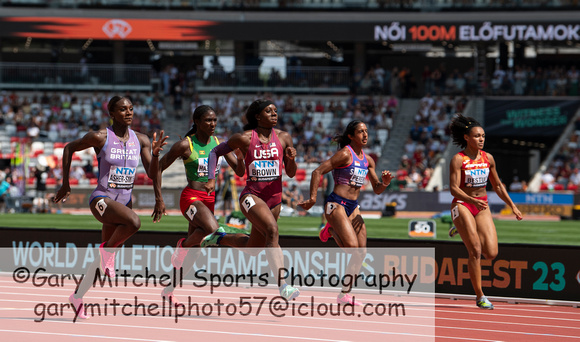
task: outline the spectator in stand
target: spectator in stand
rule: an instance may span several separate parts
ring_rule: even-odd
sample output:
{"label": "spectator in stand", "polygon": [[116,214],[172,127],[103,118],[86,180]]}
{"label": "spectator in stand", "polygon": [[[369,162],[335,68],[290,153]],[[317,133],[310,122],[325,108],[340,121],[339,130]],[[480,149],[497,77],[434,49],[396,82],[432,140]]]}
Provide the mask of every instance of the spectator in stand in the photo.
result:
{"label": "spectator in stand", "polygon": [[282,199],[286,206],[287,206],[295,210],[297,209],[298,203],[302,202],[304,200],[303,195],[299,188],[298,188],[297,184],[293,183],[292,183],[290,187],[284,190],[282,195]]}

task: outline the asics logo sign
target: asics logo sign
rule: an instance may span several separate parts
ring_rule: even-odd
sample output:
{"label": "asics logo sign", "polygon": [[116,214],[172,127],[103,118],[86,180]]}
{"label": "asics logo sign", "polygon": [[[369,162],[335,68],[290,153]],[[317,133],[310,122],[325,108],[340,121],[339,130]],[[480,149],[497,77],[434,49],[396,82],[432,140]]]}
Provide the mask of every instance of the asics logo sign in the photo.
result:
{"label": "asics logo sign", "polygon": [[122,39],[126,38],[132,31],[131,25],[127,22],[123,20],[117,19],[113,19],[108,21],[104,24],[102,28],[104,33],[110,38],[115,38],[116,36]]}

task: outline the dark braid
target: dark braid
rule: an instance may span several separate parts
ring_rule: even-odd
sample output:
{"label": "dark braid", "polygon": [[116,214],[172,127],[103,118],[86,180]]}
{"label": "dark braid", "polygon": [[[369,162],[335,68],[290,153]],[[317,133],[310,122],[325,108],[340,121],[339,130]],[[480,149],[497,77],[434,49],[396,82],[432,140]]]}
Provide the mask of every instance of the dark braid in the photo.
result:
{"label": "dark braid", "polygon": [[464,135],[469,134],[472,128],[477,127],[483,127],[480,123],[473,118],[464,116],[460,113],[457,113],[452,119],[449,125],[450,130],[453,144],[463,148],[467,147],[467,142],[464,137]]}

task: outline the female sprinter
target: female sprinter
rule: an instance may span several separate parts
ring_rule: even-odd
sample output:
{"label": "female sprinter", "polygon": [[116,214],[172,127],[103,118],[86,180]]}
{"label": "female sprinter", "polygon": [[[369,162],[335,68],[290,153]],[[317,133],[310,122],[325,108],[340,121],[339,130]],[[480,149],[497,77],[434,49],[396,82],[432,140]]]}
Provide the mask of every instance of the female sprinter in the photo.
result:
{"label": "female sprinter", "polygon": [[[215,193],[206,193],[204,186],[208,180],[208,159],[210,151],[219,144],[218,139],[214,135],[217,123],[217,116],[212,106],[202,105],[196,108],[192,116],[193,126],[183,139],[175,143],[159,162],[159,171],[154,183],[157,201],[156,208],[159,212],[154,212],[155,222],[159,221],[162,215],[166,215],[165,208],[161,195],[162,172],[166,169],[178,158],[183,160],[188,184],[182,191],[180,201],[180,208],[183,215],[189,222],[187,238],[180,239],[172,257],[172,264],[177,269],[183,267],[185,274],[190,271],[198,253],[187,253],[191,247],[199,247],[202,238],[218,230],[219,226],[214,216]],[[242,177],[244,173],[244,167],[243,156],[235,157],[233,152],[225,155],[225,159],[234,170],[238,176]],[[173,303],[177,303],[173,295],[173,287],[168,285],[161,294]]]}
{"label": "female sprinter", "polygon": [[[366,253],[367,234],[365,224],[360,214],[358,199],[362,185],[368,176],[374,192],[379,195],[387,188],[393,177],[389,171],[382,171],[382,178],[378,178],[375,172],[375,163],[373,159],[367,157],[363,150],[368,141],[368,132],[367,127],[362,121],[354,120],[349,123],[342,135],[337,135],[334,139],[339,145],[339,150],[329,159],[325,161],[316,169],[312,173],[310,188],[310,198],[299,204],[304,210],[309,210],[315,203],[321,176],[333,170],[334,190],[325,200],[324,211],[328,224],[320,231],[320,239],[325,242],[332,235],[339,246],[352,256],[347,267],[346,273],[354,276],[359,272]],[[362,305],[349,294],[352,286],[344,286],[337,298],[337,302],[343,304]]]}
{"label": "female sprinter", "polygon": [[450,121],[450,129],[453,143],[464,149],[453,157],[450,163],[450,191],[454,198],[451,207],[452,219],[469,253],[468,268],[471,281],[476,294],[476,303],[479,308],[486,309],[494,309],[493,305],[485,296],[482,290],[481,279],[481,255],[490,260],[494,259],[498,252],[498,244],[495,226],[488,205],[486,187],[488,178],[497,194],[512,210],[518,220],[522,220],[522,214],[510,198],[497,173],[494,159],[492,155],[483,151],[485,133],[481,125],[475,119],[458,114]]}
{"label": "female sprinter", "polygon": [[235,134],[226,142],[222,143],[212,150],[209,160],[209,180],[206,184],[206,192],[212,192],[215,186],[215,170],[217,158],[239,148],[245,157],[245,164],[247,176],[247,183],[239,198],[240,205],[244,214],[253,225],[249,237],[244,234],[226,234],[222,232],[217,232],[206,237],[202,243],[202,247],[213,245],[223,245],[240,248],[266,248],[266,254],[268,262],[280,285],[280,295],[288,300],[295,298],[300,294],[299,290],[278,279],[279,270],[284,267],[282,251],[279,245],[279,240],[277,220],[280,214],[282,198],[282,164],[284,164],[286,173],[289,177],[294,177],[297,167],[295,160],[296,154],[290,134],[274,128],[277,123],[278,117],[276,104],[268,100],[256,100],[248,108],[246,112],[247,123],[244,127],[245,132]]}
{"label": "female sprinter", "polygon": [[112,120],[112,126],[93,132],[89,132],[83,137],[67,144],[64,149],[62,161],[63,174],[62,185],[54,197],[54,202],[65,201],[70,194],[69,176],[72,157],[74,153],[91,147],[95,149],[99,163],[99,177],[97,186],[90,197],[89,201],[92,214],[102,225],[102,243],[99,248],[100,258],[90,265],[85,276],[74,293],[70,295],[69,300],[75,311],[75,318],[88,319],[84,309],[82,298],[91,286],[99,264],[103,273],[111,278],[115,277],[115,249],[139,230],[141,222],[138,216],[132,209],[131,193],[140,156],[144,167],[149,177],[158,169],[158,156],[167,137],[163,138],[163,130],[160,134],[160,140],[156,142],[156,134],[154,134],[153,145],[145,134],[135,132],[129,128],[133,118],[133,105],[128,98],[116,96],[108,102],[108,110]]}

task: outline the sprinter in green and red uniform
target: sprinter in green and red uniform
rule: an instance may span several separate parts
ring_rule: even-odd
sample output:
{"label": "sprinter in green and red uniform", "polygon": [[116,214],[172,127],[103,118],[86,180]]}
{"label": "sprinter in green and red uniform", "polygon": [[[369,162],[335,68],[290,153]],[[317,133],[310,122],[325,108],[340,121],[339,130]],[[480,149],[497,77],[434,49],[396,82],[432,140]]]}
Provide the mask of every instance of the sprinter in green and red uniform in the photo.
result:
{"label": "sprinter in green and red uniform", "polygon": [[[161,174],[166,169],[178,158],[182,159],[184,164],[188,183],[181,193],[180,202],[180,208],[183,215],[188,221],[189,225],[187,238],[183,238],[178,241],[176,249],[172,256],[172,265],[178,269],[183,267],[185,274],[190,270],[197,256],[192,254],[186,259],[190,247],[199,247],[203,237],[220,229],[213,212],[215,204],[215,192],[207,193],[204,187],[208,180],[208,158],[211,150],[219,144],[218,138],[213,135],[217,124],[217,115],[211,106],[203,105],[196,108],[193,114],[193,126],[183,139],[175,143],[159,162],[159,171],[154,183],[158,211],[154,212],[156,223],[165,213],[165,206],[160,192],[161,186]],[[236,158],[233,152],[225,155],[225,159],[241,178],[244,174],[244,167],[243,156]],[[161,295],[175,302],[172,287],[166,287]],[[215,172],[220,171],[217,167]]]}

